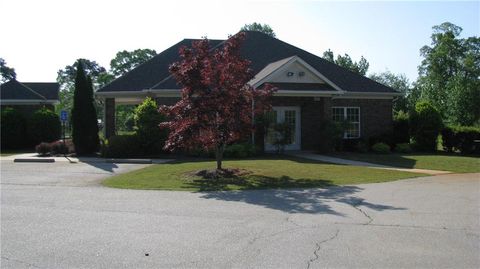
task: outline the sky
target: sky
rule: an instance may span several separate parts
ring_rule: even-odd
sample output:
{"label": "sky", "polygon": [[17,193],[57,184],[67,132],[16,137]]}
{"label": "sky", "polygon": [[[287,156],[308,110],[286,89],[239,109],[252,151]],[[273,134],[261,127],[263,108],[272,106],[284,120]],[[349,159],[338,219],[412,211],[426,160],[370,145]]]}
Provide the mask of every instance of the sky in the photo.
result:
{"label": "sky", "polygon": [[206,36],[213,39],[225,39],[230,34],[234,34],[245,24],[254,22],[265,23],[271,26],[279,39],[320,56],[329,48],[336,54],[349,54],[355,60],[365,57],[370,63],[369,74],[388,70],[397,74],[404,73],[412,82],[417,76],[417,68],[421,61],[420,48],[431,43],[432,26],[448,21],[464,28],[461,37],[480,36],[480,1],[460,2],[432,1],[374,2],[356,1],[352,2],[340,1],[335,2],[317,1],[191,1],[173,0],[169,1],[145,0],[0,0],[0,8],[3,25],[0,34],[0,56],[17,72],[17,80],[25,82],[47,82],[56,80],[58,70],[73,63],[77,58],[85,58],[96,61],[108,69],[110,61],[118,51],[148,48],[161,52],[184,38],[200,38]]}

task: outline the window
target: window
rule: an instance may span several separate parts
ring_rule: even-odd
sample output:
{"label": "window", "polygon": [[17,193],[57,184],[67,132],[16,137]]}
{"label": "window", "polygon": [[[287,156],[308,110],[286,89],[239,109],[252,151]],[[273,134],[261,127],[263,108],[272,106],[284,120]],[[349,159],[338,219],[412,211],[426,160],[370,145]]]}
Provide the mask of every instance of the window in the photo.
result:
{"label": "window", "polygon": [[347,126],[343,137],[347,139],[352,138],[360,138],[360,107],[332,107],[332,113],[333,121],[339,122],[343,121],[347,121]]}

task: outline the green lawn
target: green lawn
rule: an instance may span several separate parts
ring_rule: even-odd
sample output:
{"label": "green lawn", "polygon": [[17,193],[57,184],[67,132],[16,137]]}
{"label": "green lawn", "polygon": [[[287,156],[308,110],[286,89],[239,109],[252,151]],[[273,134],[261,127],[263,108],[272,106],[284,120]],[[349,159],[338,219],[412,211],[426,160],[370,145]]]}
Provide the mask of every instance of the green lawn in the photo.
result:
{"label": "green lawn", "polygon": [[450,171],[459,173],[480,172],[480,157],[464,156],[443,153],[433,154],[420,154],[416,153],[408,154],[384,154],[362,153],[336,153],[331,156],[333,156],[348,159],[368,162],[405,168],[413,168],[426,169]]}
{"label": "green lawn", "polygon": [[328,164],[295,158],[258,158],[243,160],[229,160],[224,162],[224,168],[237,168],[249,170],[253,173],[232,179],[206,180],[192,174],[192,172],[204,169],[215,169],[215,161],[188,160],[155,165],[106,179],[103,184],[110,187],[136,189],[178,190],[187,191],[230,190],[262,189],[269,188],[298,188],[321,187],[350,184],[382,182],[414,177],[423,176],[422,174],[360,167]]}
{"label": "green lawn", "polygon": [[34,152],[33,148],[32,150],[1,150],[0,155],[1,156],[9,156],[19,154],[26,153],[30,153]]}

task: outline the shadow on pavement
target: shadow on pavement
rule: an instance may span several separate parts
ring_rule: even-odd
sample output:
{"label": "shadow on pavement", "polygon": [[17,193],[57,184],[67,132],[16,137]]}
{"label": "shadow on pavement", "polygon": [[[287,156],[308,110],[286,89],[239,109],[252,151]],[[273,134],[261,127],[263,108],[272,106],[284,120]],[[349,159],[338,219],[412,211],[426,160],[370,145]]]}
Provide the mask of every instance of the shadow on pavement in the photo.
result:
{"label": "shadow on pavement", "polygon": [[[118,168],[118,165],[114,163],[108,163],[103,160],[104,161],[93,160],[92,158],[86,157],[78,157],[78,160],[86,164],[105,171],[112,173],[114,172],[114,169]],[[71,163],[76,163],[72,161],[67,157],[64,157],[67,158],[70,162]]]}
{"label": "shadow on pavement", "polygon": [[343,216],[345,215],[334,210],[328,203],[332,201],[345,204],[352,206],[357,206],[361,205],[377,211],[390,210],[404,210],[407,208],[400,208],[386,205],[370,203],[361,198],[349,196],[362,190],[362,188],[355,186],[338,186],[324,189],[294,189],[272,190],[239,191],[223,192],[213,192],[204,194],[201,198],[228,201],[244,202],[290,213],[305,213],[328,214]]}

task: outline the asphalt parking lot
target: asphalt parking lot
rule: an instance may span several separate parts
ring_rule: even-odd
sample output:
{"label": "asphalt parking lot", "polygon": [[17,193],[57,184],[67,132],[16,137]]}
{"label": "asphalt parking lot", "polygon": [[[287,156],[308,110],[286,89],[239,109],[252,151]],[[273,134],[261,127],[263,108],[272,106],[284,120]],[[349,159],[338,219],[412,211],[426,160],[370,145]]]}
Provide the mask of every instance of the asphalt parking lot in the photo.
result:
{"label": "asphalt parking lot", "polygon": [[200,193],[111,189],[99,185],[102,179],[111,175],[139,168],[144,165],[58,162],[47,164],[1,162],[1,268],[296,268],[480,268],[480,174],[445,175],[404,180],[386,183],[338,187],[327,189],[246,191],[242,192],[216,192]]}

